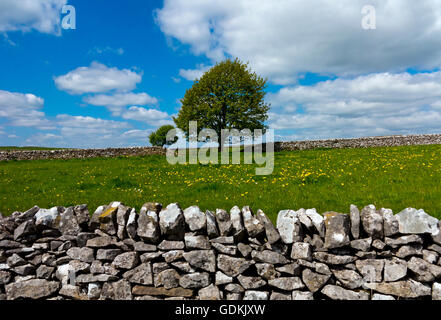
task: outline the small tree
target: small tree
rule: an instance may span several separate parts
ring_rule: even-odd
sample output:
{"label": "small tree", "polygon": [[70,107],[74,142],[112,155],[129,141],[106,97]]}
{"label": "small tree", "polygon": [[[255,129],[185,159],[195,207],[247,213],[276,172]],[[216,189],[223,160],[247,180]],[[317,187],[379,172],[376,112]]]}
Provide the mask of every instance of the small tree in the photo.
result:
{"label": "small tree", "polygon": [[168,131],[173,129],[175,128],[171,125],[163,125],[155,131],[150,134],[149,137],[149,142],[154,146],[160,146],[169,145],[173,143],[175,141],[171,141],[167,142],[166,137]]}
{"label": "small tree", "polygon": [[189,135],[189,121],[198,121],[198,131],[207,128],[215,130],[220,143],[222,129],[236,129],[241,130],[247,128],[251,130],[258,129],[265,129],[264,121],[268,119],[267,112],[270,106],[264,102],[265,91],[266,87],[266,80],[258,76],[248,68],[248,64],[243,63],[237,58],[233,60],[228,59],[217,64],[207,71],[203,75],[200,79],[196,79],[192,87],[186,91],[184,98],[181,99],[182,107],[177,116],[173,118],[176,126]]}

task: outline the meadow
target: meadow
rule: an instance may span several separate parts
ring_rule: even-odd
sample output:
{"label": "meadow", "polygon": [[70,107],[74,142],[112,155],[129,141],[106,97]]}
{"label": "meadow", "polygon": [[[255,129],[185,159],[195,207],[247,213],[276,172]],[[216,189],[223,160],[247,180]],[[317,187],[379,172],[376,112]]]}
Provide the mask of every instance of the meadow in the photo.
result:
{"label": "meadow", "polygon": [[392,209],[397,213],[407,207],[423,208],[429,214],[441,218],[441,145],[383,147],[360,149],[322,149],[276,153],[274,172],[267,176],[255,176],[255,165],[214,165],[168,164],[164,156],[127,157],[61,160],[44,160],[0,162],[0,212],[7,215],[15,211],[23,211],[35,205],[46,208],[58,205],[66,206],[87,203],[92,213],[97,206],[117,200],[138,209],[145,202],[153,201],[166,205],[172,202],[179,202],[183,208],[196,204],[203,210],[221,208],[229,210],[234,205],[242,206],[249,205],[253,210],[262,209],[274,222],[279,209],[316,208],[318,212],[332,211],[348,212],[351,203],[361,207],[369,204]]}

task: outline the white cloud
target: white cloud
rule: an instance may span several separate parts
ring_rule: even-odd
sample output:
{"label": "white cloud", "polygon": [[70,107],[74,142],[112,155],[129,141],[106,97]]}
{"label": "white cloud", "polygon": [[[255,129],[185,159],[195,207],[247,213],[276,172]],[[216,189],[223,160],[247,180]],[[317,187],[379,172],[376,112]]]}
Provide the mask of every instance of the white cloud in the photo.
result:
{"label": "white cloud", "polygon": [[200,78],[210,67],[202,64],[198,64],[196,69],[180,69],[179,74],[182,78],[187,79],[185,80],[193,81]]}
{"label": "white cloud", "polygon": [[432,133],[439,132],[441,120],[441,72],[412,74],[406,73],[394,74],[386,73],[372,74],[351,79],[339,79],[320,82],[312,86],[304,86],[284,87],[276,93],[269,96],[272,106],[269,121],[271,127],[279,130],[294,131],[296,139],[339,137],[423,133]]}
{"label": "white cloud", "polygon": [[249,61],[252,68],[270,79],[273,83],[286,84],[295,82],[298,76],[306,72],[344,76],[365,74],[375,72],[401,72],[411,67],[429,69],[441,67],[441,16],[441,2],[437,0],[416,1],[412,0],[373,0],[368,3],[376,7],[377,25],[376,30],[364,30],[361,26],[362,15],[361,10],[366,3],[360,0],[341,0],[337,3],[333,0],[302,0],[280,1],[252,0],[165,0],[162,8],[156,11],[156,20],[162,31],[167,37],[189,46],[194,54],[205,56],[216,62],[226,56],[236,56],[245,61]]}
{"label": "white cloud", "polygon": [[168,113],[155,109],[148,109],[141,107],[135,106],[131,106],[127,111],[123,113],[122,117],[125,119],[129,119],[144,122],[148,124],[156,127],[161,126],[167,124],[174,124],[172,120],[171,121],[171,117]]}
{"label": "white cloud", "polygon": [[72,94],[97,93],[106,92],[114,90],[121,92],[126,92],[135,88],[137,83],[141,82],[142,75],[127,69],[123,69],[111,68],[97,62],[92,62],[89,67],[80,67],[65,74],[54,78],[55,83],[58,89],[66,91]]}
{"label": "white cloud", "polygon": [[8,120],[8,125],[26,127],[38,127],[41,129],[48,129],[49,122],[45,117],[44,112],[38,110],[43,108],[44,100],[36,95],[28,93],[19,93],[0,90],[0,118],[4,118]]}
{"label": "white cloud", "polygon": [[131,105],[154,105],[158,103],[158,98],[152,97],[146,93],[137,93],[129,92],[127,93],[116,93],[111,95],[107,95],[103,94],[85,97],[83,100],[87,103],[92,105],[99,106],[103,106],[108,108],[115,116],[119,116],[122,112],[124,107]]}
{"label": "white cloud", "polygon": [[62,7],[67,3],[67,0],[2,0],[0,3],[0,32],[18,31],[27,32],[32,30],[36,30],[42,33],[57,34],[58,36],[61,32],[60,27],[60,15]]}

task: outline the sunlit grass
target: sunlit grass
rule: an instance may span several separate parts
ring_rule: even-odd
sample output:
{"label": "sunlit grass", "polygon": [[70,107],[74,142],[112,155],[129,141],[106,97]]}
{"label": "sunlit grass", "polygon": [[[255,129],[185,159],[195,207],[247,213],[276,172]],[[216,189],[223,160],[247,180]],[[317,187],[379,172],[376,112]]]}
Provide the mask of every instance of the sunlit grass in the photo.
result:
{"label": "sunlit grass", "polygon": [[197,204],[204,210],[219,208],[229,209],[234,205],[250,205],[253,210],[262,209],[274,220],[280,209],[316,208],[320,212],[331,210],[347,212],[351,203],[360,207],[369,204],[393,209],[395,213],[407,207],[423,208],[431,215],[441,217],[441,145],[427,146],[412,146],[381,148],[314,150],[276,153],[274,173],[268,176],[255,176],[255,165],[169,165],[164,156],[127,157],[60,160],[43,160],[0,162],[0,211],[6,214],[27,209],[34,205],[45,207],[60,205],[66,206],[87,203],[92,212],[99,205],[118,200],[139,209],[144,202],[151,201],[159,202],[165,205],[172,202],[178,202],[184,207]]}

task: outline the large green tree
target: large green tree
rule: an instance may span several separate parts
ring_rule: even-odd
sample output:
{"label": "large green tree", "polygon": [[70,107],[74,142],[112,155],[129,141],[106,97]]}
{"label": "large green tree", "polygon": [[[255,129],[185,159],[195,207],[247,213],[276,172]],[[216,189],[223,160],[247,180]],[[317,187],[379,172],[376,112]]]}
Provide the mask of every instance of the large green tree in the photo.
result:
{"label": "large green tree", "polygon": [[266,84],[266,80],[251,71],[247,64],[242,62],[236,58],[235,60],[227,59],[217,64],[203,74],[200,79],[196,79],[192,87],[186,91],[184,98],[179,101],[183,104],[177,116],[173,118],[176,126],[185,132],[188,138],[189,130],[189,121],[198,121],[198,131],[205,128],[215,129],[220,143],[222,129],[236,129],[241,130],[247,128],[251,130],[258,129],[266,129],[264,122],[268,118],[267,113],[269,109],[269,104],[264,103]]}

